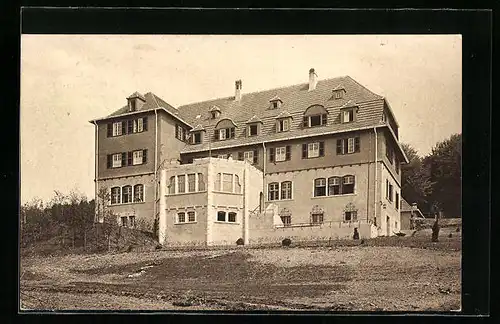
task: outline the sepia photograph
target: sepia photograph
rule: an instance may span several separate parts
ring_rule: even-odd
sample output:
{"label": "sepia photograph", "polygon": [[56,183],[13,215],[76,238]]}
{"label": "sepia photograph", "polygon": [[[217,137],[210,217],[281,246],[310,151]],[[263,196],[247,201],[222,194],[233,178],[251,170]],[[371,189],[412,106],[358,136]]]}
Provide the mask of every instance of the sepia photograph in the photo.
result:
{"label": "sepia photograph", "polygon": [[458,34],[344,35],[116,35],[25,34],[21,35],[20,92],[20,240],[19,302],[21,311],[108,311],[113,310],[202,312],[206,311],[461,312],[462,306],[462,36]]}

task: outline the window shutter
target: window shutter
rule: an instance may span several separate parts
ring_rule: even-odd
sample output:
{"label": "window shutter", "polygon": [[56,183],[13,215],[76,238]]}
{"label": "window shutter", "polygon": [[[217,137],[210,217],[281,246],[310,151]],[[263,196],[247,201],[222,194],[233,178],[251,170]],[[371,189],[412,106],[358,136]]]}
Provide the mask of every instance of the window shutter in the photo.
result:
{"label": "window shutter", "polygon": [[244,159],[244,153],[242,152],[238,152],[238,160],[243,161]]}
{"label": "window shutter", "polygon": [[228,137],[233,138],[235,137],[235,128],[233,127],[231,128],[230,129],[230,136]]}
{"label": "window shutter", "polygon": [[286,148],[286,156],[285,160],[287,160],[287,161],[291,159],[291,149],[290,145],[287,145]]}
{"label": "window shutter", "polygon": [[325,142],[321,141],[319,143],[319,156],[324,156],[324,143]]}
{"label": "window shutter", "polygon": [[123,152],[122,155],[122,160],[121,162],[122,166],[126,166],[127,158],[127,153]]}
{"label": "window shutter", "polygon": [[219,130],[215,129],[214,132],[214,134],[215,140],[219,140]]}
{"label": "window shutter", "polygon": [[122,121],[121,126],[122,124],[122,135],[127,134],[126,121]]}
{"label": "window shutter", "polygon": [[107,137],[112,137],[113,133],[113,125],[112,123],[108,123],[107,126]]}
{"label": "window shutter", "polygon": [[355,137],[355,145],[354,143],[355,148],[355,152],[360,152],[360,139],[359,137]]}
{"label": "window shutter", "polygon": [[326,125],[327,123],[327,114],[323,114],[322,117],[322,125]]}
{"label": "window shutter", "polygon": [[107,167],[108,169],[112,167],[112,155],[109,155],[108,153],[107,158]]}
{"label": "window shutter", "polygon": [[177,138],[178,140],[179,136],[179,128],[177,124],[175,126],[175,138]]}
{"label": "window shutter", "polygon": [[256,164],[258,163],[258,150],[254,150],[253,153],[253,163]]}
{"label": "window shutter", "polygon": [[304,128],[308,127],[308,118],[309,120],[308,116],[304,116],[303,119],[303,126]]}
{"label": "window shutter", "polygon": [[143,151],[143,164],[147,163],[147,151],[149,150],[145,149]]}
{"label": "window shutter", "polygon": [[128,163],[126,164],[131,165],[133,164],[133,152],[128,152]]}
{"label": "window shutter", "polygon": [[302,144],[302,159],[306,159],[308,154],[307,153],[307,144]]}
{"label": "window shutter", "polygon": [[127,120],[127,132],[130,133],[128,134],[133,133],[133,128],[134,120]]}
{"label": "window shutter", "polygon": [[269,158],[270,162],[274,162],[275,160],[274,156],[275,154],[275,150],[274,148],[270,148],[269,151]]}
{"label": "window shutter", "polygon": [[148,125],[147,123],[148,119],[149,118],[145,117],[143,119],[143,131],[147,131],[148,129]]}
{"label": "window shutter", "polygon": [[336,153],[339,154],[343,154],[342,145],[342,139],[337,139],[337,146]]}

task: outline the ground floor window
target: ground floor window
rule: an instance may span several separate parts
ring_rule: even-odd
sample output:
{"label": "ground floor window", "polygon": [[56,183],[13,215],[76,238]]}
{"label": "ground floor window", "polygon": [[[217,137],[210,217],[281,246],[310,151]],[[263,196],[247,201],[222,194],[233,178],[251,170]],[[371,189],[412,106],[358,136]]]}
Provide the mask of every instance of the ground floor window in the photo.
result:
{"label": "ground floor window", "polygon": [[184,212],[179,212],[177,215],[177,222],[180,223],[184,223],[186,221],[185,214]]}
{"label": "ground floor window", "polygon": [[224,222],[226,219],[226,212],[222,211],[218,211],[217,216],[217,221],[221,221]]}
{"label": "ground floor window", "polygon": [[357,212],[355,211],[346,211],[345,214],[344,220],[347,222],[353,221],[357,221]]}
{"label": "ground floor window", "polygon": [[135,228],[136,224],[135,220],[135,216],[129,216],[129,221],[130,227]]}
{"label": "ground floor window", "polygon": [[195,212],[193,211],[191,211],[187,213],[188,215],[188,222],[194,222],[196,221]]}
{"label": "ground floor window", "polygon": [[234,212],[229,212],[228,215],[228,222],[236,222],[236,213]]}
{"label": "ground floor window", "polygon": [[320,207],[317,205],[315,205],[312,210],[311,213],[311,223],[314,224],[322,224],[324,221],[324,210]]}
{"label": "ground floor window", "polygon": [[121,219],[121,226],[126,227],[128,226],[128,217],[124,216],[122,216]]}
{"label": "ground floor window", "polygon": [[290,226],[291,224],[291,212],[288,208],[284,208],[280,210],[279,215],[282,221],[283,225],[284,226]]}

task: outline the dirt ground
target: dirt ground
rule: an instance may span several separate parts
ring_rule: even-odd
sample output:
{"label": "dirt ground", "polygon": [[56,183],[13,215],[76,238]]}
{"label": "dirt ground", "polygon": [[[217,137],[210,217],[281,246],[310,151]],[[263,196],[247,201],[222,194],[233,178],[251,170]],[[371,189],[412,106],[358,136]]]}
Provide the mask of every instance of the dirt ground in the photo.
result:
{"label": "dirt ground", "polygon": [[317,244],[294,244],[289,248],[276,247],[193,250],[163,250],[152,252],[91,255],[72,255],[49,257],[25,257],[21,260],[20,305],[22,310],[166,310],[188,311],[211,310],[260,310],[395,311],[459,311],[461,306],[461,233],[452,228],[441,229],[439,243],[430,243],[430,231],[424,230],[414,236],[378,238],[364,241],[350,241],[345,243],[331,242],[327,245]]}

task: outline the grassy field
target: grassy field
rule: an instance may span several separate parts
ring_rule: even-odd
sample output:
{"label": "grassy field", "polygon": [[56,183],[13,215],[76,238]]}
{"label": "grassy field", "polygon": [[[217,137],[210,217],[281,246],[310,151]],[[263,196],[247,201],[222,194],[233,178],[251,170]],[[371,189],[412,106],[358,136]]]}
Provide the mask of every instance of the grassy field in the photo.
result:
{"label": "grassy field", "polygon": [[413,236],[378,238],[363,241],[343,241],[293,244],[290,248],[275,247],[257,248],[243,247],[223,249],[169,250],[107,254],[87,254],[47,257],[35,256],[23,257],[21,261],[20,302],[23,310],[160,310],[264,310],[393,311],[453,311],[461,309],[461,233],[452,228],[443,228],[440,233],[440,242],[430,243],[430,230],[422,230]]}

